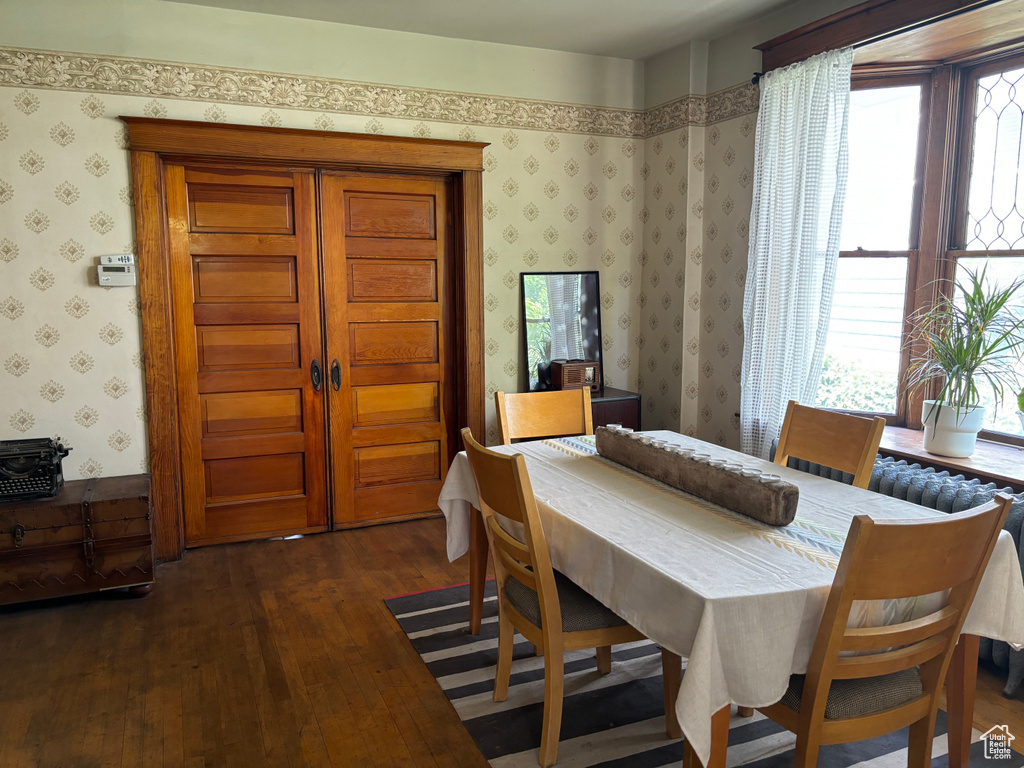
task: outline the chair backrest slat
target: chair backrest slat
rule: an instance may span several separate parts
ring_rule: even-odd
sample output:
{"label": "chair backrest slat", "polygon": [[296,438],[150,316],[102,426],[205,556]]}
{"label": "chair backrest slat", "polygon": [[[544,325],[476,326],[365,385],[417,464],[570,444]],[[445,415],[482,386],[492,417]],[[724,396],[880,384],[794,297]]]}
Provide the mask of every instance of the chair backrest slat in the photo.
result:
{"label": "chair backrest slat", "polygon": [[497,513],[523,525],[525,518],[525,511],[510,461],[511,457],[484,450],[480,451],[472,450],[464,440],[467,452],[477,484],[479,497]]}
{"label": "chair backrest slat", "polygon": [[495,392],[495,398],[500,440],[504,444],[511,444],[511,440],[586,434],[593,434],[593,424],[589,389],[518,393]]}
{"label": "chair backrest slat", "polygon": [[853,485],[867,489],[885,422],[881,417],[868,418],[804,406],[794,401],[789,402],[774,462],[785,467],[790,457],[801,459],[855,475]]}
{"label": "chair backrest slat", "polygon": [[533,569],[534,563],[529,547],[518,541],[501,528],[494,515],[489,515],[487,521],[491,541],[503,567],[528,587],[537,591],[536,582]]}
{"label": "chair backrest slat", "polygon": [[914,620],[880,627],[850,628],[845,631],[840,651],[879,651],[894,647],[912,644],[932,636],[955,624],[957,619],[957,610],[947,605],[938,611]]}
{"label": "chair backrest slat", "polygon": [[919,642],[894,650],[868,655],[839,657],[832,675],[836,679],[862,678],[889,674],[919,666],[943,653],[947,645],[948,637],[942,633],[927,638]]}
{"label": "chair backrest slat", "polygon": [[971,579],[979,561],[991,543],[988,537],[976,536],[979,516],[994,520],[998,513],[993,506],[989,505],[940,518],[938,526],[934,519],[902,521],[898,526],[880,522],[873,525],[871,547],[866,551],[852,594],[853,600],[876,600],[897,599],[924,595],[948,589]]}

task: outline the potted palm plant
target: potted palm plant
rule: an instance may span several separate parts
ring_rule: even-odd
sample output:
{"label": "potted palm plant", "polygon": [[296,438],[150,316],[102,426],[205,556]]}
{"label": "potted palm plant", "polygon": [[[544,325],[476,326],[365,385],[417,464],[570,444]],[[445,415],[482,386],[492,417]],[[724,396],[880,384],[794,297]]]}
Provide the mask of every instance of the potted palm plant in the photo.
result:
{"label": "potted palm plant", "polygon": [[1018,278],[1007,286],[988,286],[985,268],[979,272],[967,270],[965,279],[956,281],[952,295],[940,297],[933,305],[911,316],[914,328],[910,342],[918,355],[912,358],[908,372],[908,383],[911,392],[919,391],[931,382],[939,381],[936,399],[923,401],[924,450],[943,456],[966,457],[972,454],[986,414],[980,403],[980,388],[991,390],[996,402],[1002,401],[1006,390],[1015,393],[1020,385],[1016,370],[1024,344],[1024,319],[1013,306],[1015,295],[1024,285],[1024,278]]}
{"label": "potted palm plant", "polygon": [[1024,388],[1022,388],[1018,395],[1017,401],[1018,405],[1018,417],[1021,422],[1022,432],[1024,432]]}

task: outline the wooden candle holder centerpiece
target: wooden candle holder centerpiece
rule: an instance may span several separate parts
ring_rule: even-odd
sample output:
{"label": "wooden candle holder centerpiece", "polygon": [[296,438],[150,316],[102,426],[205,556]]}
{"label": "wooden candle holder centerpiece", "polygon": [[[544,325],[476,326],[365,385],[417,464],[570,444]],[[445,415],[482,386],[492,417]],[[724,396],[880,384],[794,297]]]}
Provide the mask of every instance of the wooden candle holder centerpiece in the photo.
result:
{"label": "wooden candle holder centerpiece", "polygon": [[716,458],[687,447],[670,445],[621,428],[599,427],[594,434],[599,455],[690,494],[772,526],[785,526],[792,522],[795,516],[799,498],[799,488],[775,475],[769,475],[723,458]]}

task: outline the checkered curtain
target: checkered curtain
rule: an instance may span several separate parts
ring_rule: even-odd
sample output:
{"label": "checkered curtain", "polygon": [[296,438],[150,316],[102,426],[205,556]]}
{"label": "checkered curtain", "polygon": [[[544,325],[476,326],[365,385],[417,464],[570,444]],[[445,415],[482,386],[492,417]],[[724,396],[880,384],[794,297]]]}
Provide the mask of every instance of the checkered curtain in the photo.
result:
{"label": "checkered curtain", "polygon": [[582,275],[578,274],[553,274],[547,276],[548,300],[551,320],[550,325],[551,344],[550,359],[583,359],[583,340],[581,322],[581,303],[580,299]]}
{"label": "checkered curtain", "polygon": [[827,52],[765,74],[761,80],[760,103],[755,140],[755,171],[744,309],[744,349],[741,386],[741,440],[743,452],[767,458],[772,441],[779,435],[789,399],[813,405],[821,371],[838,261],[840,228],[848,173],[847,129],[853,49]]}

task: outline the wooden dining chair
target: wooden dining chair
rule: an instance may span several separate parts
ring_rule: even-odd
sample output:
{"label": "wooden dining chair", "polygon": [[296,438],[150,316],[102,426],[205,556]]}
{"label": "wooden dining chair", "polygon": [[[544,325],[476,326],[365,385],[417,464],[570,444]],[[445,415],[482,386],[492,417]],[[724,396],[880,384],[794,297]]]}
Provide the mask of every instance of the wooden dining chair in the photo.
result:
{"label": "wooden dining chair", "polygon": [[881,417],[869,418],[805,406],[791,400],[788,405],[774,461],[778,465],[786,466],[791,456],[852,474],[854,478],[853,486],[868,488],[885,422]]}
{"label": "wooden dining chair", "polygon": [[[863,514],[854,518],[816,637],[806,675],[793,675],[787,692],[779,702],[760,711],[797,735],[794,768],[813,768],[820,746],[872,738],[909,726],[908,768],[929,768],[940,691],[965,620],[1008,513],[1012,498],[1002,493],[987,505],[938,519],[906,521],[875,521]],[[853,601],[898,600],[947,591],[945,606],[923,617],[887,626],[856,628],[847,627]]]}
{"label": "wooden dining chair", "polygon": [[[498,654],[493,701],[498,702],[506,700],[510,679],[515,629],[544,653],[544,711],[538,764],[545,767],[556,763],[563,703],[564,651],[596,648],[597,668],[604,675],[611,671],[611,646],[646,639],[638,630],[560,573],[553,570],[532,487],[522,454],[506,455],[485,448],[475,441],[468,427],[461,430],[466,453],[478,486],[479,502],[490,545],[498,588],[499,628]],[[666,733],[674,739],[681,735],[673,704],[680,685],[680,657],[663,649],[662,656],[665,683]],[[522,542],[505,531],[498,522],[498,514],[521,525],[525,536]]]}
{"label": "wooden dining chair", "polygon": [[590,389],[581,389],[507,394],[501,391],[494,393],[501,443],[507,445],[514,439],[523,439],[586,434],[593,435],[593,425]]}

